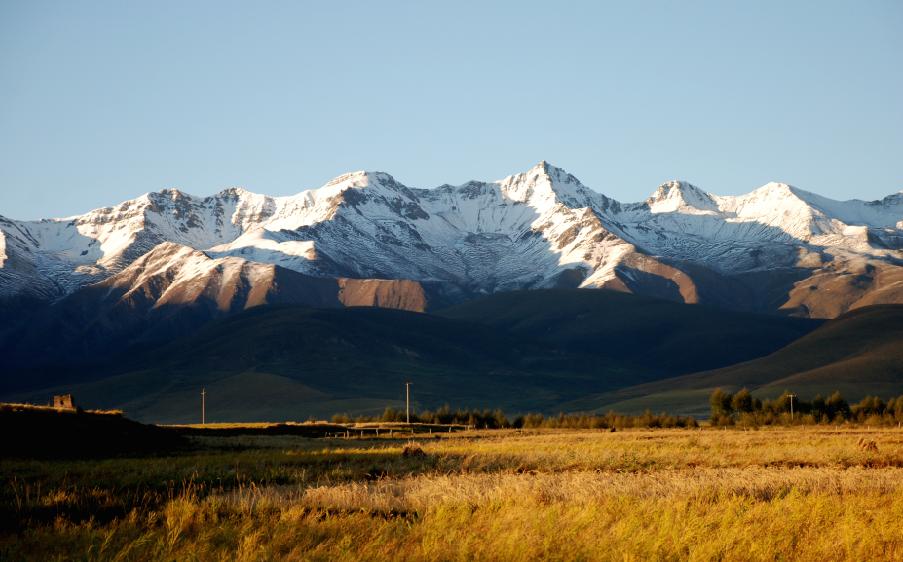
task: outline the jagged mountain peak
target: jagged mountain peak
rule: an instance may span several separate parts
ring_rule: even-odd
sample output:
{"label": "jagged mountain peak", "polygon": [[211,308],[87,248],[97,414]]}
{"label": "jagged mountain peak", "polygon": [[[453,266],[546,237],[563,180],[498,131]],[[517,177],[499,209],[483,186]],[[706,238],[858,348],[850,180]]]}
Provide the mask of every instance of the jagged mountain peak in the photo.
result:
{"label": "jagged mountain peak", "polygon": [[646,204],[652,213],[675,212],[679,211],[692,213],[700,211],[713,212],[718,210],[718,206],[712,195],[687,182],[678,180],[671,180],[660,185],[656,191],[647,199]]}
{"label": "jagged mountain peak", "polygon": [[379,171],[357,171],[338,176],[319,188],[304,191],[287,199],[287,209],[320,209],[319,216],[323,217],[332,216],[341,205],[355,207],[371,200],[396,200],[400,198],[416,201],[417,197],[414,191],[396,180],[391,174]]}
{"label": "jagged mountain peak", "polygon": [[231,187],[222,190],[211,197],[220,199],[229,198],[259,197],[265,197],[264,195],[258,194],[239,186]]}
{"label": "jagged mountain peak", "polygon": [[140,205],[146,203],[161,205],[172,203],[180,204],[187,203],[196,205],[207,204],[214,204],[221,201],[228,200],[234,201],[260,199],[270,199],[270,196],[256,193],[239,186],[233,186],[219,191],[209,196],[199,196],[191,194],[177,188],[166,188],[159,191],[147,193],[138,198],[124,202],[123,205]]}
{"label": "jagged mountain peak", "polygon": [[602,196],[583,185],[577,178],[561,168],[556,167],[543,160],[538,163],[527,171],[509,176],[497,182],[506,197],[517,202],[526,203],[538,208],[545,208],[559,204],[574,208],[593,206],[594,202],[600,201]]}
{"label": "jagged mountain peak", "polygon": [[570,175],[563,169],[552,164],[545,160],[541,160],[528,171],[529,172],[542,173],[551,178],[557,178],[561,176],[568,176]]}
{"label": "jagged mountain peak", "polygon": [[745,195],[747,199],[759,199],[782,200],[795,199],[808,204],[809,197],[815,195],[785,182],[771,181]]}
{"label": "jagged mountain peak", "polygon": [[369,188],[387,187],[394,188],[402,185],[391,174],[380,171],[373,171],[359,170],[338,176],[327,182],[324,186],[318,189],[333,190],[343,190],[349,188]]}
{"label": "jagged mountain peak", "polygon": [[796,188],[790,184],[784,182],[776,181],[772,180],[761,186],[753,191],[769,192],[792,193]]}
{"label": "jagged mountain peak", "polygon": [[771,217],[767,222],[772,222],[775,217],[780,217],[784,220],[794,217],[798,221],[809,221],[815,215],[820,214],[812,204],[812,194],[782,182],[770,182],[744,195],[719,197],[720,209],[739,217]]}
{"label": "jagged mountain peak", "polygon": [[681,180],[670,180],[660,184],[651,197],[651,199],[658,200],[670,196],[675,193],[691,193],[703,195],[708,195],[708,194],[696,186],[688,182]]}
{"label": "jagged mountain peak", "polygon": [[562,168],[555,166],[544,160],[542,160],[534,166],[524,173],[524,175],[536,177],[543,177],[554,185],[560,185],[579,186],[579,188],[586,189],[576,177],[572,175]]}
{"label": "jagged mountain peak", "polygon": [[880,200],[875,201],[871,202],[871,204],[891,206],[903,205],[903,190],[898,192],[887,196]]}
{"label": "jagged mountain peak", "polygon": [[185,198],[192,198],[194,197],[184,192],[177,188],[165,188],[157,192],[152,192],[151,195],[164,197],[175,200]]}
{"label": "jagged mountain peak", "polygon": [[434,189],[408,188],[384,171],[359,171],[341,175],[318,188],[283,197],[270,197],[234,187],[200,198],[172,188],[67,219],[24,221],[0,220],[0,297],[31,292],[56,298],[115,275],[138,263],[134,270],[165,263],[169,251],[192,263],[231,267],[231,258],[245,260],[242,274],[263,273],[256,265],[271,265],[318,277],[409,279],[444,284],[463,292],[485,292],[552,285],[614,287],[671,296],[675,285],[684,299],[691,292],[690,274],[671,265],[683,263],[730,276],[773,269],[816,268],[836,254],[846,260],[882,260],[892,265],[903,259],[903,192],[873,202],[829,200],[785,183],[773,182],[740,196],[715,196],[685,181],[666,181],[645,202],[622,205],[590,189],[565,170],[543,160],[523,172],[495,181],[472,181],[458,186],[444,185]]}

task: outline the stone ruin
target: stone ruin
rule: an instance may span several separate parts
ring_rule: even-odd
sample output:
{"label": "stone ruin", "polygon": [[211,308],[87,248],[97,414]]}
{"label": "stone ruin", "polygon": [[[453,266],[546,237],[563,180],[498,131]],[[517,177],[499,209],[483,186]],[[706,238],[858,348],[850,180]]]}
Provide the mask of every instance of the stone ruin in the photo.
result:
{"label": "stone ruin", "polygon": [[70,409],[75,409],[74,401],[71,394],[65,394],[63,395],[54,395],[52,398],[51,406],[55,408]]}

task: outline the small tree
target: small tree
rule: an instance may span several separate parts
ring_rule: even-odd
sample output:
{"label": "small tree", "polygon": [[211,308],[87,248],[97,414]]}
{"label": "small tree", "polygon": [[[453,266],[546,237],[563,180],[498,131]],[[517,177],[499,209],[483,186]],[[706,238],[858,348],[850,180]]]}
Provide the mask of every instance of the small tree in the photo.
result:
{"label": "small tree", "polygon": [[387,422],[395,422],[404,420],[404,414],[400,411],[390,406],[385,408],[380,421]]}
{"label": "small tree", "polygon": [[858,403],[852,406],[851,411],[856,418],[861,420],[871,415],[880,415],[884,413],[886,406],[882,399],[876,396],[867,396]]}
{"label": "small tree", "polygon": [[889,401],[888,407],[888,411],[898,423],[903,422],[903,394],[894,400]]}
{"label": "small tree", "polygon": [[791,410],[791,393],[786,389],[781,395],[774,400],[772,404],[774,409],[775,413],[789,413]]}
{"label": "small tree", "polygon": [[711,414],[713,419],[719,418],[723,416],[730,416],[732,412],[732,395],[724,391],[720,388],[716,388],[710,396],[710,404]]}
{"label": "small tree", "polygon": [[820,395],[822,394],[817,394],[813,399],[811,405],[811,410],[814,415],[818,416],[822,416],[826,414],[826,403],[825,399]]}
{"label": "small tree", "polygon": [[839,416],[843,418],[849,418],[850,409],[848,404],[839,391],[835,391],[825,400],[825,409],[828,416],[833,419]]}
{"label": "small tree", "polygon": [[731,402],[731,406],[737,413],[749,413],[753,411],[753,399],[748,389],[744,388],[734,394]]}
{"label": "small tree", "polygon": [[446,403],[436,411],[436,418],[438,423],[448,424],[454,422],[454,416],[449,405]]}

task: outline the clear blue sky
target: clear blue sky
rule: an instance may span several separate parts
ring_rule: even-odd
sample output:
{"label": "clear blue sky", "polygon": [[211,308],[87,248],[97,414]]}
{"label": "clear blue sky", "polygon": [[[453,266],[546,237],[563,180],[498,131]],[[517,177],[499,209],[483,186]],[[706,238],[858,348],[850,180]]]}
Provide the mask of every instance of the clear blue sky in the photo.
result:
{"label": "clear blue sky", "polygon": [[75,214],[171,186],[202,196],[236,184],[257,192],[282,195],[318,186],[346,170],[385,170],[407,185],[418,187],[504,177],[545,159],[570,171],[591,187],[623,201],[642,200],[663,180],[682,178],[721,195],[745,192],[775,179],[835,198],[876,198],[903,189],[903,2],[896,0],[855,1],[569,2],[334,2],[122,1],[0,0],[0,214],[20,219]]}

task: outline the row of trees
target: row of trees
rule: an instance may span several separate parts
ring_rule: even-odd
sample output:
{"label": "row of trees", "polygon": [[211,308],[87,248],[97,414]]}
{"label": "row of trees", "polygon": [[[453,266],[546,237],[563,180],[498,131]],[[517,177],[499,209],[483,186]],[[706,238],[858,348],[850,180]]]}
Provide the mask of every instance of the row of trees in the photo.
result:
{"label": "row of trees", "polygon": [[856,404],[850,405],[843,397],[839,391],[834,392],[826,398],[818,394],[810,401],[803,400],[787,391],[776,398],[762,400],[753,396],[746,387],[733,394],[718,388],[709,397],[712,425],[764,425],[793,423],[806,424],[856,422],[872,425],[887,425],[903,423],[903,395],[885,401],[875,396],[866,397]]}
{"label": "row of trees", "polygon": [[[648,411],[641,415],[622,415],[611,412],[603,415],[595,414],[559,414],[554,416],[532,413],[510,418],[500,409],[491,410],[463,409],[452,410],[447,404],[434,411],[426,410],[411,414],[411,423],[448,424],[464,425],[482,429],[519,428],[553,428],[600,429],[698,427],[696,420],[691,417],[655,414]],[[354,418],[342,414],[333,416],[332,420],[337,423],[360,422],[406,422],[406,416],[403,410],[387,407],[380,417],[367,417],[361,416]]]}
{"label": "row of trees", "polygon": [[[808,401],[786,392],[773,399],[761,399],[753,396],[747,388],[734,393],[717,388],[710,396],[711,424],[717,426],[749,426],[791,424],[816,424],[854,422],[870,425],[894,425],[903,423],[903,395],[885,401],[872,395],[851,406],[837,390],[825,398],[819,395]],[[447,404],[434,411],[428,410],[412,412],[410,421],[414,423],[463,425],[480,429],[525,428],[617,429],[630,428],[698,428],[698,422],[692,417],[646,412],[640,415],[625,415],[612,412],[605,414],[561,414],[549,416],[537,412],[509,418],[501,409],[451,409]],[[362,422],[406,422],[405,410],[387,407],[381,416],[358,416],[353,418],[345,414],[334,415],[332,420],[337,423]]]}
{"label": "row of trees", "polygon": [[[447,404],[435,411],[425,410],[418,412],[411,412],[410,423],[445,424],[452,424],[494,429],[512,427],[511,423],[502,410],[476,409],[457,409],[453,411]],[[332,417],[332,421],[336,423],[345,423],[356,422],[360,423],[385,422],[403,422],[407,420],[406,412],[402,409],[387,407],[381,416],[357,416],[353,418],[346,414],[337,414]]]}
{"label": "row of trees", "polygon": [[655,414],[647,410],[643,415],[625,415],[612,412],[603,415],[593,414],[559,414],[555,416],[545,416],[541,414],[529,414],[519,417],[514,420],[515,427],[532,428],[563,428],[586,429],[614,429],[637,428],[694,428],[699,426],[694,417],[670,415],[666,413]]}

